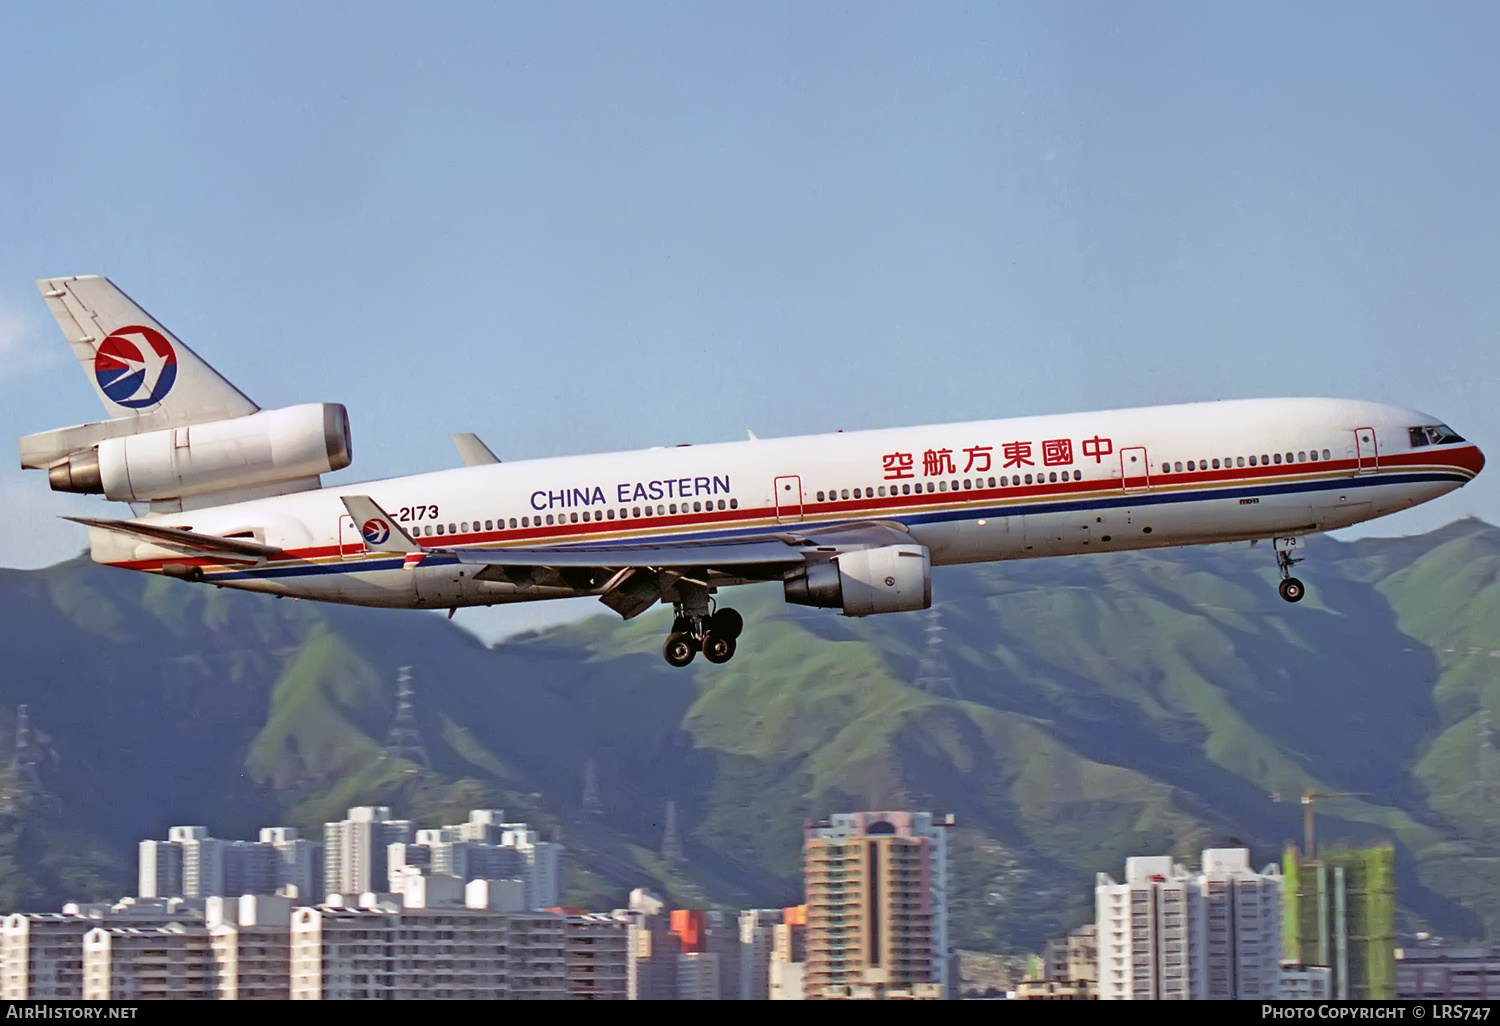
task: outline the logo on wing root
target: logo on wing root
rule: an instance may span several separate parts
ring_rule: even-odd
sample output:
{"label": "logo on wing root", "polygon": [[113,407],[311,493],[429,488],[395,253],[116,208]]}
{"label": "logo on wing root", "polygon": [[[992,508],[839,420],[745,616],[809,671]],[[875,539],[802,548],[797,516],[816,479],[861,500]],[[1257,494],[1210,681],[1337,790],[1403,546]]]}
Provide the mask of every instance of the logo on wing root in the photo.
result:
{"label": "logo on wing root", "polygon": [[167,395],[175,382],[178,366],[175,350],[161,332],[149,326],[136,325],[119,328],[107,336],[100,344],[95,354],[94,371],[97,383],[107,398],[119,406],[131,409],[139,409],[156,405]]}
{"label": "logo on wing root", "polygon": [[361,533],[366,542],[372,545],[378,545],[387,541],[390,536],[390,529],[388,524],[380,519],[370,519],[361,526]]}

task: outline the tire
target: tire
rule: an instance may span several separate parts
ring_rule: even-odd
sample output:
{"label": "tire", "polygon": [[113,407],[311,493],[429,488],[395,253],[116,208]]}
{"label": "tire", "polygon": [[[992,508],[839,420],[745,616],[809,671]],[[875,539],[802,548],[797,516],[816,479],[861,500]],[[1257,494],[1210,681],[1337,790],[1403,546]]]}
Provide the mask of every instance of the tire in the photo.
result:
{"label": "tire", "polygon": [[1281,582],[1278,588],[1281,598],[1290,603],[1295,603],[1301,601],[1305,594],[1305,584],[1295,577],[1288,577]]}
{"label": "tire", "polygon": [[744,625],[743,617],[735,610],[731,608],[723,608],[718,611],[710,618],[709,627],[710,632],[734,642],[741,635]]}
{"label": "tire", "polygon": [[684,667],[691,663],[696,654],[697,648],[690,636],[682,633],[672,633],[666,640],[663,647],[663,656],[668,663],[675,667]]}
{"label": "tire", "polygon": [[737,645],[734,639],[711,633],[705,640],[703,644],[703,652],[706,659],[712,663],[719,664],[728,662],[735,653]]}

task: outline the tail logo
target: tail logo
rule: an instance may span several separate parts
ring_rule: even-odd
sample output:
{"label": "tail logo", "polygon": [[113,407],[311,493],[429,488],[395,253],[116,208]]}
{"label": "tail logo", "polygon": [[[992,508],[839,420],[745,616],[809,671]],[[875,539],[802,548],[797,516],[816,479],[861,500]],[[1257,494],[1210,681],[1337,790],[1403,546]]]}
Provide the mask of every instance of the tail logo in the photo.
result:
{"label": "tail logo", "polygon": [[368,544],[375,545],[383,544],[390,538],[390,530],[388,524],[380,519],[369,519],[360,527],[361,533]]}
{"label": "tail logo", "polygon": [[148,326],[136,325],[118,329],[106,337],[99,346],[94,361],[94,371],[99,387],[112,402],[125,408],[138,409],[156,405],[168,394],[175,382],[177,371],[177,357],[173,348],[161,332]]}

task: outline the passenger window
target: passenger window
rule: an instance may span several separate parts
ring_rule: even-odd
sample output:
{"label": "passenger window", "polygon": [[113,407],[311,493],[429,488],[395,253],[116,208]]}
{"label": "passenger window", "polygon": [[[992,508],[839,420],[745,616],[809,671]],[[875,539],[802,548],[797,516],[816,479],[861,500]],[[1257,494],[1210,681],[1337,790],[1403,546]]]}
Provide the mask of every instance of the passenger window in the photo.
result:
{"label": "passenger window", "polygon": [[[509,523],[509,528],[514,529],[518,526],[516,518],[510,518]],[[503,528],[503,521],[498,522]]]}
{"label": "passenger window", "polygon": [[437,527],[437,533],[441,535],[445,533],[443,525],[439,524]]}
{"label": "passenger window", "polygon": [[729,503],[730,509],[738,509],[738,502],[736,498],[730,498]]}
{"label": "passenger window", "polygon": [[575,524],[579,522],[579,514],[575,512],[570,515],[570,522]]}
{"label": "passenger window", "polygon": [[702,512],[702,506],[700,501],[695,501],[693,504],[693,512]]}
{"label": "passenger window", "polygon": [[1262,454],[1260,458],[1262,465],[1269,465],[1271,462],[1270,456],[1267,454]]}
{"label": "passenger window", "polygon": [[591,519],[591,511],[584,511],[582,515],[584,521],[588,523]]}
{"label": "passenger window", "polygon": [[1282,464],[1282,455],[1279,453],[1275,453],[1273,457],[1275,464]]}
{"label": "passenger window", "polygon": [[881,485],[878,489],[878,495],[882,497],[886,496],[886,487]]}
{"label": "passenger window", "polygon": [[1321,457],[1325,460],[1329,460],[1331,457],[1330,450],[1324,449]]}
{"label": "passenger window", "polygon": [[726,504],[725,500],[721,499],[717,503],[718,510],[722,510],[726,509]]}
{"label": "passenger window", "polygon": [[956,491],[960,489],[960,484],[958,480],[953,480],[951,484],[951,490]]}
{"label": "passenger window", "polygon": [[1057,472],[1049,472],[1049,481],[1055,483],[1057,480]]}
{"label": "passenger window", "polygon": [[1033,483],[1033,475],[1029,473],[1025,475],[1025,483],[1029,485]]}
{"label": "passenger window", "polygon": [[1175,468],[1176,472],[1182,472],[1184,468],[1183,469],[1183,465],[1180,461],[1175,464]]}
{"label": "passenger window", "polygon": [[469,527],[468,522],[461,522],[461,533],[468,533]]}
{"label": "passenger window", "polygon": [[850,497],[849,489],[844,489],[842,492],[841,497],[846,500]]}
{"label": "passenger window", "polygon": [[554,516],[549,513],[546,517],[546,526],[553,526],[554,522]]}
{"label": "passenger window", "polygon": [[1245,457],[1236,457],[1236,467],[1244,467],[1246,464]]}
{"label": "passenger window", "polygon": [[943,491],[946,492],[948,484],[947,481],[942,481],[938,483],[939,491]]}
{"label": "passenger window", "polygon": [[970,479],[963,479],[963,486],[964,490],[970,490],[972,486]]}
{"label": "passenger window", "polygon": [[1307,455],[1305,451],[1303,451],[1298,453],[1298,462],[1307,462]]}
{"label": "passenger window", "polygon": [[1187,471],[1195,471],[1196,467],[1195,461],[1189,460],[1187,463]]}
{"label": "passenger window", "polygon": [[818,491],[816,495],[816,501],[821,502],[825,501],[825,493],[822,491]]}
{"label": "passenger window", "polygon": [[530,527],[530,517],[522,517],[521,520],[521,527]]}
{"label": "passenger window", "polygon": [[1073,477],[1074,481],[1081,481],[1083,477],[1081,470],[1073,470]]}
{"label": "passenger window", "polygon": [[1249,458],[1249,465],[1253,467],[1257,465],[1257,457],[1252,454]]}
{"label": "passenger window", "polygon": [[663,516],[666,512],[664,505],[658,505],[656,508],[656,512],[658,516]]}
{"label": "passenger window", "polygon": [[1290,452],[1285,454],[1285,462],[1289,464],[1294,462],[1294,454]]}
{"label": "passenger window", "polygon": [[426,536],[431,536],[433,533],[433,529],[432,525],[427,525],[425,531]]}
{"label": "passenger window", "polygon": [[911,490],[910,485],[909,484],[901,486],[902,494],[910,494]]}
{"label": "passenger window", "polygon": [[1212,460],[1212,465],[1213,469],[1220,469],[1220,460],[1216,458]]}
{"label": "passenger window", "polygon": [[1310,450],[1309,453],[1309,457],[1311,461],[1317,461],[1319,458],[1319,454],[1317,450]]}
{"label": "passenger window", "polygon": [[677,511],[677,505],[673,502],[669,507],[669,511],[674,515]]}
{"label": "passenger window", "polygon": [[993,477],[988,477],[988,487],[992,489],[996,487],[996,479]]}
{"label": "passenger window", "polygon": [[631,512],[633,517],[639,518],[642,514],[640,507],[633,507]]}

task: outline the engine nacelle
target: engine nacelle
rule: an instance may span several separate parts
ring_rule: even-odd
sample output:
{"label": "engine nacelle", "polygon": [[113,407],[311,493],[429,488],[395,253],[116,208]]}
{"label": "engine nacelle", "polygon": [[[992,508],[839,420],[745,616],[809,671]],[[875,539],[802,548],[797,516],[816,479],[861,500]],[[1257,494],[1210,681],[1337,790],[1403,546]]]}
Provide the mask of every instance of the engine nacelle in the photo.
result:
{"label": "engine nacelle", "polygon": [[810,565],[784,582],[785,599],[791,603],[827,608],[841,608],[844,615],[858,617],[880,613],[923,610],[931,607],[931,564],[928,548],[915,544],[902,544],[841,553],[831,562]]}
{"label": "engine nacelle", "polygon": [[96,448],[76,454],[48,471],[53,490],[102,494],[116,501],[141,501],[176,498],[313,477],[349,466],[353,455],[348,413],[342,404],[310,404],[254,413],[247,416],[102,440]]}

